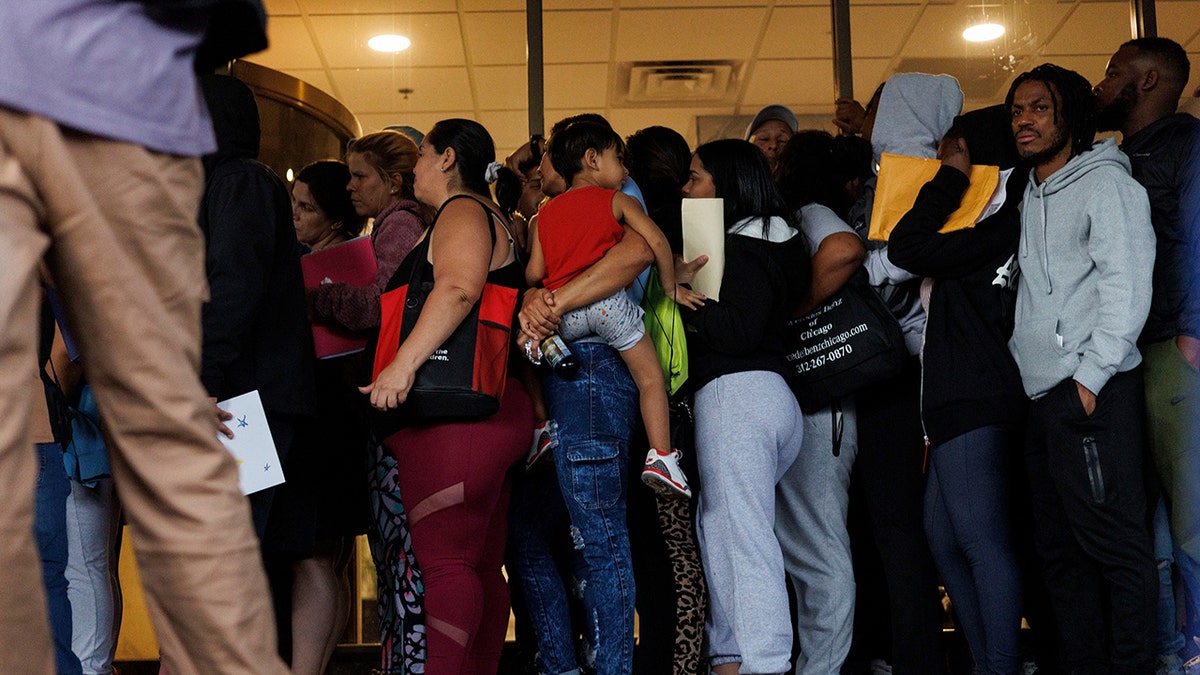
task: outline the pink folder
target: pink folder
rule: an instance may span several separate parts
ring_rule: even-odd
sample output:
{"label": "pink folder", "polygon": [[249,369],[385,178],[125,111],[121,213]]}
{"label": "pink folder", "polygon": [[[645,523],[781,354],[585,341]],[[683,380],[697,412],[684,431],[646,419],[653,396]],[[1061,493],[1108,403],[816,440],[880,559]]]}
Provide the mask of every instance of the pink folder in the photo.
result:
{"label": "pink folder", "polygon": [[[302,256],[301,261],[304,284],[307,288],[317,287],[323,283],[344,282],[354,286],[367,286],[374,283],[377,265],[370,236],[364,235],[349,241]],[[312,328],[316,357],[323,359],[361,351],[365,348],[367,338],[365,334],[349,332],[337,327],[314,324]]]}

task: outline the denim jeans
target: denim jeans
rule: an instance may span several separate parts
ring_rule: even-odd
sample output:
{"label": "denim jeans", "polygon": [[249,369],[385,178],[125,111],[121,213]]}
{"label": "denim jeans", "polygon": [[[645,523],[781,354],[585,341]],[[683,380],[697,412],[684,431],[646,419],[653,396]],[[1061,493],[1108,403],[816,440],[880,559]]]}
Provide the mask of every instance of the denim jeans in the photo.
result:
{"label": "denim jeans", "polygon": [[514,587],[520,593],[514,593],[514,612],[519,597],[529,618],[537,643],[536,667],[544,675],[577,675],[580,671],[576,648],[577,625],[573,625],[573,604],[577,606],[586,570],[581,553],[573,549],[569,530],[570,521],[553,463],[544,460],[541,465],[515,478],[509,514],[508,567]]}
{"label": "denim jeans", "polygon": [[82,672],[79,660],[71,650],[72,619],[67,590],[66,568],[68,555],[66,515],[66,504],[70,488],[63,462],[61,448],[58,443],[40,443],[36,445],[39,468],[36,492],[35,521],[35,534],[42,563],[43,581],[45,586],[58,675],[74,675]]}
{"label": "denim jeans", "polygon": [[638,392],[618,352],[602,343],[576,343],[570,346],[581,364],[577,373],[568,380],[552,374],[544,378],[543,385],[549,411],[559,426],[559,445],[555,452],[555,464],[568,515],[574,548],[582,553],[586,570],[581,581],[587,628],[585,637],[594,650],[597,675],[623,675],[631,672],[634,641],[634,611],[635,589],[626,520],[627,470],[630,438],[638,416]]}

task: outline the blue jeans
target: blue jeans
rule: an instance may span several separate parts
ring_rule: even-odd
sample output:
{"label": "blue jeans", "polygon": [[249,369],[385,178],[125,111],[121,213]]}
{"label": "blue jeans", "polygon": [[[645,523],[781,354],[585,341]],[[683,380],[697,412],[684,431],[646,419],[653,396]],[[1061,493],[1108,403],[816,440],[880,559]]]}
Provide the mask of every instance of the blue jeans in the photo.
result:
{"label": "blue jeans", "polygon": [[576,649],[577,627],[572,624],[572,597],[578,601],[586,573],[582,555],[573,549],[569,530],[570,520],[553,465],[546,461],[540,466],[515,478],[509,512],[508,569],[529,617],[537,643],[536,665],[539,673],[546,675],[577,675],[580,671]]}
{"label": "blue jeans", "polygon": [[1017,671],[1021,591],[1011,526],[1010,499],[1013,466],[1018,440],[1011,429],[996,425],[975,429],[933,447],[925,494],[925,529],[931,550],[954,607],[957,625],[962,629],[975,662],[975,673],[1003,675]]}
{"label": "blue jeans", "polygon": [[638,417],[638,391],[617,351],[601,343],[575,343],[570,346],[581,364],[578,372],[569,380],[551,374],[542,381],[549,412],[559,425],[559,445],[555,452],[555,466],[569,518],[574,549],[581,551],[586,569],[582,582],[587,631],[585,637],[594,650],[597,675],[623,675],[631,672],[634,641],[634,610],[635,590],[626,517],[627,471],[630,438]]}
{"label": "blue jeans", "polygon": [[71,489],[63,462],[61,446],[57,443],[40,443],[36,445],[39,467],[36,491],[35,522],[35,535],[42,563],[43,582],[46,590],[49,617],[58,675],[73,675],[82,673],[80,662],[71,649],[72,621],[71,609],[67,593],[66,571],[68,555],[66,513],[66,503]]}

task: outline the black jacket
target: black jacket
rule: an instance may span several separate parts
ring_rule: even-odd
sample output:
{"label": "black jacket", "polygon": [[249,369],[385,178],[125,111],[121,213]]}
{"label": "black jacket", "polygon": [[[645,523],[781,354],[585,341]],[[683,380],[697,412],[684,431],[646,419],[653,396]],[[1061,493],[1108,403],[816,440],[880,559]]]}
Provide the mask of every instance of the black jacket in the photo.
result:
{"label": "black jacket", "polygon": [[221,400],[258,389],[267,413],[305,415],[315,412],[314,354],[310,327],[307,320],[301,271],[287,188],[269,167],[255,160],[259,144],[258,111],[248,87],[233,78],[212,76],[201,79],[218,141],[218,152],[205,157],[206,181],[199,221],[206,240],[206,268],[211,297],[203,311],[203,341],[201,378],[210,395]]}
{"label": "black jacket", "polygon": [[[789,372],[784,357],[784,324],[810,281],[811,267],[805,238],[798,233],[789,240],[777,243],[738,234],[726,234],[725,239],[725,263],[719,302],[709,300],[697,311],[681,307],[683,321],[696,331],[688,330],[689,374],[688,386],[694,391],[719,376],[739,372],[760,370],[776,372],[787,378]],[[772,227],[781,226],[777,220]]]}
{"label": "black jacket", "polygon": [[1153,293],[1150,312],[1138,342],[1149,343],[1185,335],[1200,339],[1200,121],[1185,113],[1178,113],[1152,124],[1123,141],[1122,148],[1130,158],[1133,176],[1147,191],[1151,208],[1151,218],[1157,241],[1153,280]]}
{"label": "black jacket", "polygon": [[944,442],[968,431],[992,424],[1020,422],[1026,402],[1018,369],[1006,345],[1012,332],[1016,290],[1016,253],[1020,235],[1020,204],[1028,172],[1019,168],[1013,171],[1007,183],[1007,199],[1002,209],[972,228],[939,235],[938,231],[957,208],[969,182],[965,174],[944,166],[921,190],[914,205],[891,232],[888,249],[891,262],[915,274],[933,279],[925,333],[922,375],[922,411],[927,437],[934,443]]}

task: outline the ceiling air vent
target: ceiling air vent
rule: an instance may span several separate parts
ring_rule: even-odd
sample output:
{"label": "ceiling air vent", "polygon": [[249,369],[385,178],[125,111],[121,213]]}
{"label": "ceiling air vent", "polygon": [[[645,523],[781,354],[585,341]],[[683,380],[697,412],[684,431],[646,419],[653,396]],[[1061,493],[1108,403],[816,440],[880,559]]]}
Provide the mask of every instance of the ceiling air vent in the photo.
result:
{"label": "ceiling air vent", "polygon": [[621,76],[616,81],[624,84],[624,91],[617,91],[617,98],[628,104],[662,104],[676,106],[694,104],[709,105],[733,100],[736,96],[737,82],[742,64],[730,61],[668,61],[664,62],[637,62],[620,64]]}

